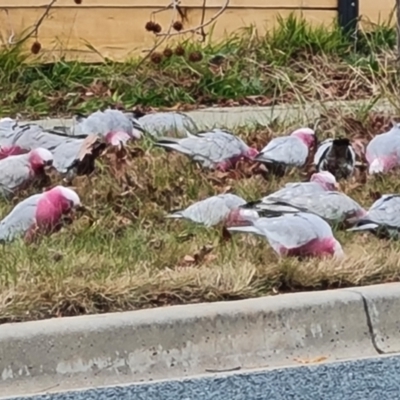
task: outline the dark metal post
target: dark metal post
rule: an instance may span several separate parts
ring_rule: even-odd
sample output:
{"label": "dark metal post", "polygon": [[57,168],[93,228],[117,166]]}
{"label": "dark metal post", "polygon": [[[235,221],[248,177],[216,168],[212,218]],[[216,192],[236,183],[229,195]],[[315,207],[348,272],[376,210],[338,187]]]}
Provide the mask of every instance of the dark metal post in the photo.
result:
{"label": "dark metal post", "polygon": [[[338,0],[338,13],[339,25],[341,26],[345,33],[355,34],[357,30],[357,25],[359,14],[359,0]],[[396,1],[400,1],[400,0],[396,0]]]}

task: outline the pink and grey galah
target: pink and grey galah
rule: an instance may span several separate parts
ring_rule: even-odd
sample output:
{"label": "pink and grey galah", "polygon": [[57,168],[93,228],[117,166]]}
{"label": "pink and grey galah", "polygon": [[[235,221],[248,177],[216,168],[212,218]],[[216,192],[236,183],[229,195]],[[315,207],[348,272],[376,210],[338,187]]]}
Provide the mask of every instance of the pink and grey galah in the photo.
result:
{"label": "pink and grey galah", "polygon": [[228,226],[235,225],[239,225],[245,221],[252,219],[258,218],[258,213],[253,210],[239,209],[240,206],[246,203],[245,199],[233,194],[223,194],[219,195],[216,195],[195,203],[185,209],[168,215],[167,218],[186,219],[196,223],[202,224],[208,227],[214,226],[220,223],[223,223]]}
{"label": "pink and grey galah", "polygon": [[388,132],[375,136],[368,144],[366,148],[366,157],[369,167],[369,174],[385,173],[400,165],[400,124],[395,124]]}
{"label": "pink and grey galah", "polygon": [[365,215],[356,222],[354,227],[347,230],[349,231],[369,231],[379,236],[388,237],[394,239],[400,239],[400,194],[386,194],[381,196],[378,200],[374,202]]}
{"label": "pink and grey galah", "polygon": [[63,215],[67,214],[73,209],[81,205],[80,199],[77,193],[69,188],[61,186],[56,186],[50,190],[29,197],[17,204],[7,216],[0,221],[0,242],[10,242],[22,236],[28,242],[34,239],[37,234],[49,234],[57,230],[61,227],[61,220]]}
{"label": "pink and grey galah", "polygon": [[140,123],[133,117],[130,118],[121,111],[117,110],[107,109],[103,111],[97,111],[87,116],[75,116],[72,126],[66,129],[66,132],[72,136],[86,136],[91,134],[103,136],[107,144],[120,147],[125,145],[128,141],[141,139],[144,130]]}
{"label": "pink and grey galah", "polygon": [[279,215],[285,213],[291,213],[306,212],[315,214],[332,224],[339,223],[347,223],[351,224],[365,215],[366,210],[355,201],[345,194],[337,191],[322,191],[318,192],[312,192],[300,194],[291,198],[274,197],[274,194],[268,196],[268,201],[264,203],[263,199],[257,202],[250,203],[251,207],[257,211],[262,216],[268,216]]}
{"label": "pink and grey galah", "polygon": [[300,128],[291,133],[291,135],[278,137],[271,140],[260,152],[256,159],[258,161],[267,164],[267,165],[287,167],[303,167],[307,160],[310,148],[316,144],[316,138],[314,130],[307,128]]}
{"label": "pink and grey galah", "polygon": [[41,148],[37,148],[25,154],[19,155],[12,155],[4,159],[0,160],[0,195],[9,198],[17,191],[25,188],[36,179],[43,178],[45,174],[44,168],[47,166],[51,166],[53,162],[53,156],[51,152],[46,149]]}
{"label": "pink and grey galah", "polygon": [[[53,165],[56,170],[62,174],[69,174],[72,176],[76,174],[81,175],[90,173],[94,168],[94,161],[105,147],[105,144],[99,139],[89,141],[87,137],[70,137],[57,131],[47,130],[36,124],[22,124],[9,118],[4,118],[0,123],[0,154],[5,158],[7,154],[11,154],[16,152],[23,153],[40,147],[49,150],[53,155],[54,160]],[[82,154],[82,149],[86,150],[83,157]]]}
{"label": "pink and grey galah", "polygon": [[312,194],[327,191],[332,191],[338,189],[338,184],[334,176],[329,171],[321,171],[323,172],[314,173],[311,177],[309,182],[292,182],[288,183],[281,189],[269,195],[254,203],[255,204],[261,203],[265,205],[269,204],[273,205],[279,202],[289,201],[296,197],[307,194]]}
{"label": "pink and grey galah", "polygon": [[191,135],[186,138],[174,138],[164,137],[159,139],[154,145],[176,151],[189,157],[194,161],[199,163],[205,168],[226,171],[233,167],[241,158],[254,159],[258,153],[256,149],[248,146],[244,141],[230,132],[219,129],[214,129],[208,132],[202,132],[195,135]]}
{"label": "pink and grey galah", "polygon": [[246,233],[250,233],[265,237],[275,252],[281,256],[309,256],[314,257],[333,256],[339,258],[344,257],[344,253],[341,245],[334,236],[331,228],[328,223],[316,215],[307,213],[300,212],[295,214],[289,214],[271,218],[261,218],[253,220],[249,225],[245,226],[228,227],[228,231]]}

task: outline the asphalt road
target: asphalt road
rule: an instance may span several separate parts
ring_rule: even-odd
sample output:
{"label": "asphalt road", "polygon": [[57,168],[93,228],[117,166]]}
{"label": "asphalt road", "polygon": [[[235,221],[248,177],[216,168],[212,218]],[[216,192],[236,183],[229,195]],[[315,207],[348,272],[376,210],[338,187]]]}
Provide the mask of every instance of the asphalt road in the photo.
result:
{"label": "asphalt road", "polygon": [[400,355],[396,356],[350,361],[263,371],[230,374],[181,380],[140,384],[124,386],[92,389],[88,390],[18,398],[18,400],[85,400],[203,400],[323,400],[400,400]]}

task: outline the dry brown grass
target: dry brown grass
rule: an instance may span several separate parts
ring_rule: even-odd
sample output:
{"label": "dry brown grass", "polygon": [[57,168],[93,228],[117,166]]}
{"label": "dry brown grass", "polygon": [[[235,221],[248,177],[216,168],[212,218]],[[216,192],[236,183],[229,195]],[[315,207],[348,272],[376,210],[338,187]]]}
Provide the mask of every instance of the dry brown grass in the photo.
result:
{"label": "dry brown grass", "polygon": [[[84,314],[126,310],[163,305],[246,298],[291,291],[312,290],[397,281],[400,276],[400,246],[397,242],[382,241],[369,234],[359,234],[337,231],[336,235],[343,245],[347,257],[344,261],[279,259],[264,240],[250,235],[235,235],[231,241],[222,238],[220,228],[208,229],[183,221],[168,220],[163,217],[169,210],[187,206],[193,202],[214,194],[230,191],[241,195],[250,201],[279,188],[285,182],[306,179],[310,171],[296,172],[282,179],[267,180],[260,175],[251,172],[252,167],[243,164],[229,174],[202,171],[182,156],[154,148],[146,141],[131,149],[125,163],[117,164],[111,153],[100,161],[94,176],[77,178],[74,184],[89,212],[77,217],[73,224],[66,226],[62,231],[29,247],[17,241],[2,248],[0,268],[0,321],[5,322]],[[320,129],[328,134],[342,132],[352,137],[367,138],[386,129],[390,119],[377,115],[343,115],[333,110],[321,120]],[[359,175],[356,181],[342,182],[342,189],[366,207],[371,205],[378,193],[400,192],[400,176],[396,172],[383,179],[379,177],[365,179]],[[285,133],[295,126],[277,126],[253,131],[239,128],[236,132],[260,148],[273,135]],[[1,203],[1,216],[11,209],[12,204]]]}

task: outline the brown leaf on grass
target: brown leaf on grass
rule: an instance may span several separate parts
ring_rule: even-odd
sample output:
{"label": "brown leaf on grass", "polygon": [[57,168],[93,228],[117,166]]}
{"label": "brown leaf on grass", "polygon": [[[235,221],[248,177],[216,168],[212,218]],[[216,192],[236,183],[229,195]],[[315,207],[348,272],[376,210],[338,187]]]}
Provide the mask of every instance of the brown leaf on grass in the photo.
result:
{"label": "brown leaf on grass", "polygon": [[94,147],[102,141],[100,137],[98,135],[90,134],[85,139],[82,144],[82,146],[79,152],[78,157],[79,161],[81,161],[86,157],[84,156],[89,155],[93,153],[93,151]]}

